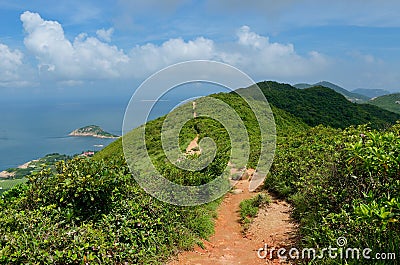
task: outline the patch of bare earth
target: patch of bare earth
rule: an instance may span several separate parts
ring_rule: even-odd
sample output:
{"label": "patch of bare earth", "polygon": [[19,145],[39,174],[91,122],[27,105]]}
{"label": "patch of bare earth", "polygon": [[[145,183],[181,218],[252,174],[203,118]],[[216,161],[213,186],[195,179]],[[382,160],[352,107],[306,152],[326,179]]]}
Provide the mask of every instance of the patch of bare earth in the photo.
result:
{"label": "patch of bare earth", "polygon": [[[246,169],[243,175],[233,164],[228,164],[231,168],[231,177],[242,175],[241,179],[237,182],[233,191],[226,194],[217,211],[217,218],[215,224],[215,234],[208,240],[203,240],[204,249],[198,246],[191,251],[187,251],[180,253],[172,260],[167,264],[172,265],[184,264],[185,265],[224,265],[243,264],[247,265],[270,264],[280,264],[284,261],[277,259],[276,254],[268,255],[264,258],[260,258],[257,254],[259,250],[267,245],[268,249],[285,247],[289,250],[295,239],[296,225],[290,221],[290,206],[285,202],[274,198],[271,204],[260,209],[257,217],[253,219],[253,222],[245,235],[240,221],[239,206],[241,201],[251,198],[258,193],[249,191],[249,181],[254,173],[254,169]],[[198,143],[198,134],[190,143],[186,150],[186,154],[201,154]],[[197,116],[195,110],[197,102],[193,102],[194,117]],[[260,256],[264,256],[266,252],[260,252]]]}
{"label": "patch of bare earth", "polygon": [[201,153],[198,143],[199,135],[195,135],[197,136],[191,141],[186,149],[186,154],[190,154],[191,155],[196,154],[200,155]]}
{"label": "patch of bare earth", "polygon": [[[271,260],[269,256],[263,259],[258,257],[257,252],[267,244],[269,248],[275,247],[277,249],[284,247],[290,248],[294,241],[296,226],[290,221],[290,207],[286,202],[274,199],[270,205],[260,209],[258,216],[254,220],[245,235],[243,232],[242,226],[239,222],[239,205],[242,200],[249,199],[258,193],[248,191],[248,180],[240,180],[235,187],[237,189],[227,194],[218,209],[215,227],[215,234],[207,241],[203,241],[205,248],[196,247],[191,251],[186,251],[181,253],[167,264],[169,265],[186,264],[195,265],[200,264],[204,265],[209,264],[215,265],[222,264],[244,264],[248,265],[257,264],[281,264],[283,261],[278,260],[274,252]],[[264,251],[259,253],[264,256]]]}

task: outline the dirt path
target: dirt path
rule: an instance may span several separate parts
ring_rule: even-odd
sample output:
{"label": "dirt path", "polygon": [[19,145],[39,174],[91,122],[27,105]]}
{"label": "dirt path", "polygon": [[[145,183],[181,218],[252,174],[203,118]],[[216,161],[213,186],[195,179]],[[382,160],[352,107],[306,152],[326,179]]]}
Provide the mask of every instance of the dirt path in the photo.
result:
{"label": "dirt path", "polygon": [[257,194],[248,192],[248,180],[240,180],[236,186],[236,192],[231,192],[226,195],[218,210],[215,228],[215,234],[211,237],[209,241],[204,241],[205,250],[197,246],[193,251],[187,251],[179,254],[169,265],[185,264],[196,265],[243,264],[249,265],[258,264],[281,264],[277,258],[271,260],[258,258],[257,253],[258,249],[263,248],[266,243],[270,247],[274,247],[277,249],[281,247],[289,246],[293,240],[295,228],[294,224],[290,222],[289,215],[290,208],[288,204],[282,201],[275,200],[267,207],[260,210],[258,215],[245,236],[242,232],[242,227],[239,221],[239,205],[241,201],[251,198]]}
{"label": "dirt path", "polygon": [[[270,264],[281,264],[274,254],[270,260],[270,255],[263,259],[257,255],[259,249],[264,248],[267,243],[268,249],[286,247],[290,250],[290,246],[294,241],[296,227],[290,220],[290,207],[286,202],[274,199],[270,205],[260,209],[258,215],[254,220],[247,232],[243,235],[242,226],[239,222],[239,205],[241,201],[251,198],[258,194],[253,192],[249,192],[249,179],[244,179],[237,182],[233,191],[226,194],[224,199],[218,209],[215,227],[215,233],[208,241],[203,240],[204,249],[196,246],[194,250],[180,253],[177,257],[168,263],[170,265],[224,265],[243,264],[247,265]],[[190,143],[186,149],[187,154],[200,153],[198,142],[198,134]],[[255,170],[250,169],[245,172],[247,178],[251,177]],[[232,176],[238,173],[234,166],[230,163]],[[197,102],[193,102],[194,117],[197,116],[195,110]],[[261,255],[265,255],[265,252],[260,252]]]}
{"label": "dirt path", "polygon": [[198,144],[199,135],[197,135],[189,144],[187,148],[186,149],[186,154],[201,154],[201,151]]}

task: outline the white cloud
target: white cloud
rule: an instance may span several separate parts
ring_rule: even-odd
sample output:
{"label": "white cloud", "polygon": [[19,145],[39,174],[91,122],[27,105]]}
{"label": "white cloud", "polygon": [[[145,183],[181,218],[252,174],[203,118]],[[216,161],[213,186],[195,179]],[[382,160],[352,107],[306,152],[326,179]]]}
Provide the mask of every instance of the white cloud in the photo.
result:
{"label": "white cloud", "polygon": [[105,42],[84,33],[79,34],[72,43],[66,38],[62,26],[56,21],[47,21],[42,19],[39,14],[26,11],[21,17],[26,34],[24,41],[26,48],[37,58],[39,72],[42,77],[46,77],[61,81],[74,80],[72,81],[121,78],[143,78],[171,64],[184,61],[197,59],[222,61],[231,64],[252,75],[258,75],[266,78],[300,76],[310,75],[326,67],[328,59],[314,50],[305,56],[298,55],[295,50],[293,44],[285,44],[270,42],[269,38],[253,32],[246,26],[241,27],[237,32],[237,42],[230,44],[228,50],[223,44],[217,44],[212,40],[202,37],[186,41],[180,38],[172,38],[158,45],[151,43],[133,47],[128,53],[109,43],[114,28],[97,30],[97,36]]}
{"label": "white cloud", "polygon": [[159,45],[149,44],[138,46],[132,49],[129,55],[131,59],[132,67],[137,75],[144,76],[171,64],[185,60],[200,59],[205,59],[221,61],[237,67],[251,75],[257,75],[265,78],[290,77],[304,76],[313,74],[325,69],[329,64],[327,58],[321,54],[315,51],[311,51],[305,56],[301,56],[296,52],[293,44],[270,43],[269,38],[253,33],[248,26],[243,26],[237,32],[237,42],[230,45],[228,50],[224,45],[216,43],[212,40],[201,37],[186,42],[181,39],[171,39]]}
{"label": "white cloud", "polygon": [[307,56],[301,56],[296,52],[293,44],[270,43],[269,38],[253,33],[248,26],[242,26],[237,32],[238,41],[233,54],[229,53],[222,53],[222,59],[226,62],[234,65],[254,75],[260,75],[265,78],[272,77],[287,77],[304,76],[316,73],[328,66],[328,59],[321,54],[315,51],[309,52]]}
{"label": "white cloud", "polygon": [[130,60],[123,52],[115,46],[112,46],[102,42],[96,38],[90,37],[83,33],[77,36],[72,43],[66,38],[62,27],[57,21],[46,21],[41,18],[39,14],[26,11],[21,16],[21,20],[24,28],[27,34],[24,40],[24,44],[29,51],[34,54],[39,62],[38,68],[41,74],[54,76],[63,79],[93,79],[114,78],[120,76],[120,68]]}
{"label": "white cloud", "polygon": [[247,26],[243,26],[237,31],[238,43],[245,46],[251,46],[251,47],[260,49],[268,45],[270,40],[266,37],[261,36],[253,32],[251,32],[249,27]]}
{"label": "white cloud", "polygon": [[22,75],[23,61],[22,63],[23,55],[19,50],[12,50],[6,45],[0,43],[0,86],[17,86],[22,85],[25,83],[22,79]]}
{"label": "white cloud", "polygon": [[130,55],[133,69],[135,69],[135,76],[142,76],[150,74],[167,66],[178,62],[197,59],[217,59],[216,56],[214,41],[200,37],[193,40],[185,42],[184,40],[179,38],[175,39],[171,39],[158,46],[150,43],[142,46],[136,46],[131,50]]}
{"label": "white cloud", "polygon": [[111,41],[111,37],[114,31],[114,28],[110,28],[106,30],[106,29],[102,28],[104,29],[100,29],[96,31],[96,35],[102,40],[107,41],[105,42],[109,42]]}

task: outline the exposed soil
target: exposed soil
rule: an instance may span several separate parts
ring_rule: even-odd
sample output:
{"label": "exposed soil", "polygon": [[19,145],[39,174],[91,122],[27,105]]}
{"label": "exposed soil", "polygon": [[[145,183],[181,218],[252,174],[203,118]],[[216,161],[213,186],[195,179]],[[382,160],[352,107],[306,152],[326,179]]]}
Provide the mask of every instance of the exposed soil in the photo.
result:
{"label": "exposed soil", "polygon": [[[260,209],[258,216],[254,220],[245,235],[243,232],[242,226],[239,222],[239,205],[242,200],[249,199],[258,193],[248,192],[248,180],[240,180],[236,186],[236,190],[226,195],[218,210],[215,226],[215,234],[207,241],[204,240],[204,249],[197,246],[193,251],[188,251],[180,253],[175,259],[169,262],[169,265],[185,264],[204,265],[210,264],[214,265],[225,264],[282,264],[283,261],[278,260],[274,251],[271,260],[268,252],[267,258],[262,259],[258,257],[257,252],[267,244],[270,250],[273,246],[277,249],[285,246],[289,250],[294,241],[294,235],[297,227],[290,220],[290,207],[286,202],[274,199],[270,205]],[[262,256],[266,252],[260,252]]]}
{"label": "exposed soil", "polygon": [[[180,264],[189,265],[224,265],[243,264],[247,265],[270,264],[280,264],[285,261],[278,260],[275,252],[267,252],[268,256],[263,252],[259,252],[260,248],[265,248],[269,249],[274,248],[278,249],[283,247],[290,248],[294,241],[296,228],[295,224],[290,221],[290,206],[285,202],[280,200],[274,199],[270,205],[260,209],[257,216],[253,221],[245,235],[242,226],[239,222],[239,205],[241,201],[251,198],[258,194],[249,190],[249,181],[254,173],[254,169],[248,169],[243,172],[237,170],[232,163],[231,176],[239,174],[240,180],[235,184],[235,189],[227,194],[218,209],[215,225],[215,234],[208,240],[203,240],[204,249],[198,246],[191,251],[186,251],[181,253],[167,264],[172,265],[176,265]],[[201,153],[201,151],[194,151],[199,148],[197,135],[190,143],[186,149],[187,154]],[[196,117],[196,102],[193,102],[194,117]],[[258,252],[266,258],[259,258]]]}
{"label": "exposed soil", "polygon": [[186,149],[186,153],[189,154],[201,154],[201,151],[198,144],[199,135],[197,135],[189,144],[187,148]]}

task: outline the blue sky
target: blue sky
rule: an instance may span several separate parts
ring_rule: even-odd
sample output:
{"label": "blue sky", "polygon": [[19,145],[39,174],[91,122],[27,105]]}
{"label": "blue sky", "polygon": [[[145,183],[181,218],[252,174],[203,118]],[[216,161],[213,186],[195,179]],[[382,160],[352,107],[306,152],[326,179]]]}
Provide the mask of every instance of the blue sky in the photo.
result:
{"label": "blue sky", "polygon": [[151,74],[171,64],[187,60],[200,59],[221,61],[237,67],[257,81],[272,80],[294,84],[300,82],[314,83],[323,80],[327,80],[349,89],[361,88],[381,88],[400,93],[400,2],[392,0],[359,0],[345,1],[287,0],[241,1],[237,0],[201,1],[190,0],[136,1],[121,0],[117,1],[10,1],[0,0],[0,98],[11,98],[23,95],[43,97],[115,96],[128,94]]}

